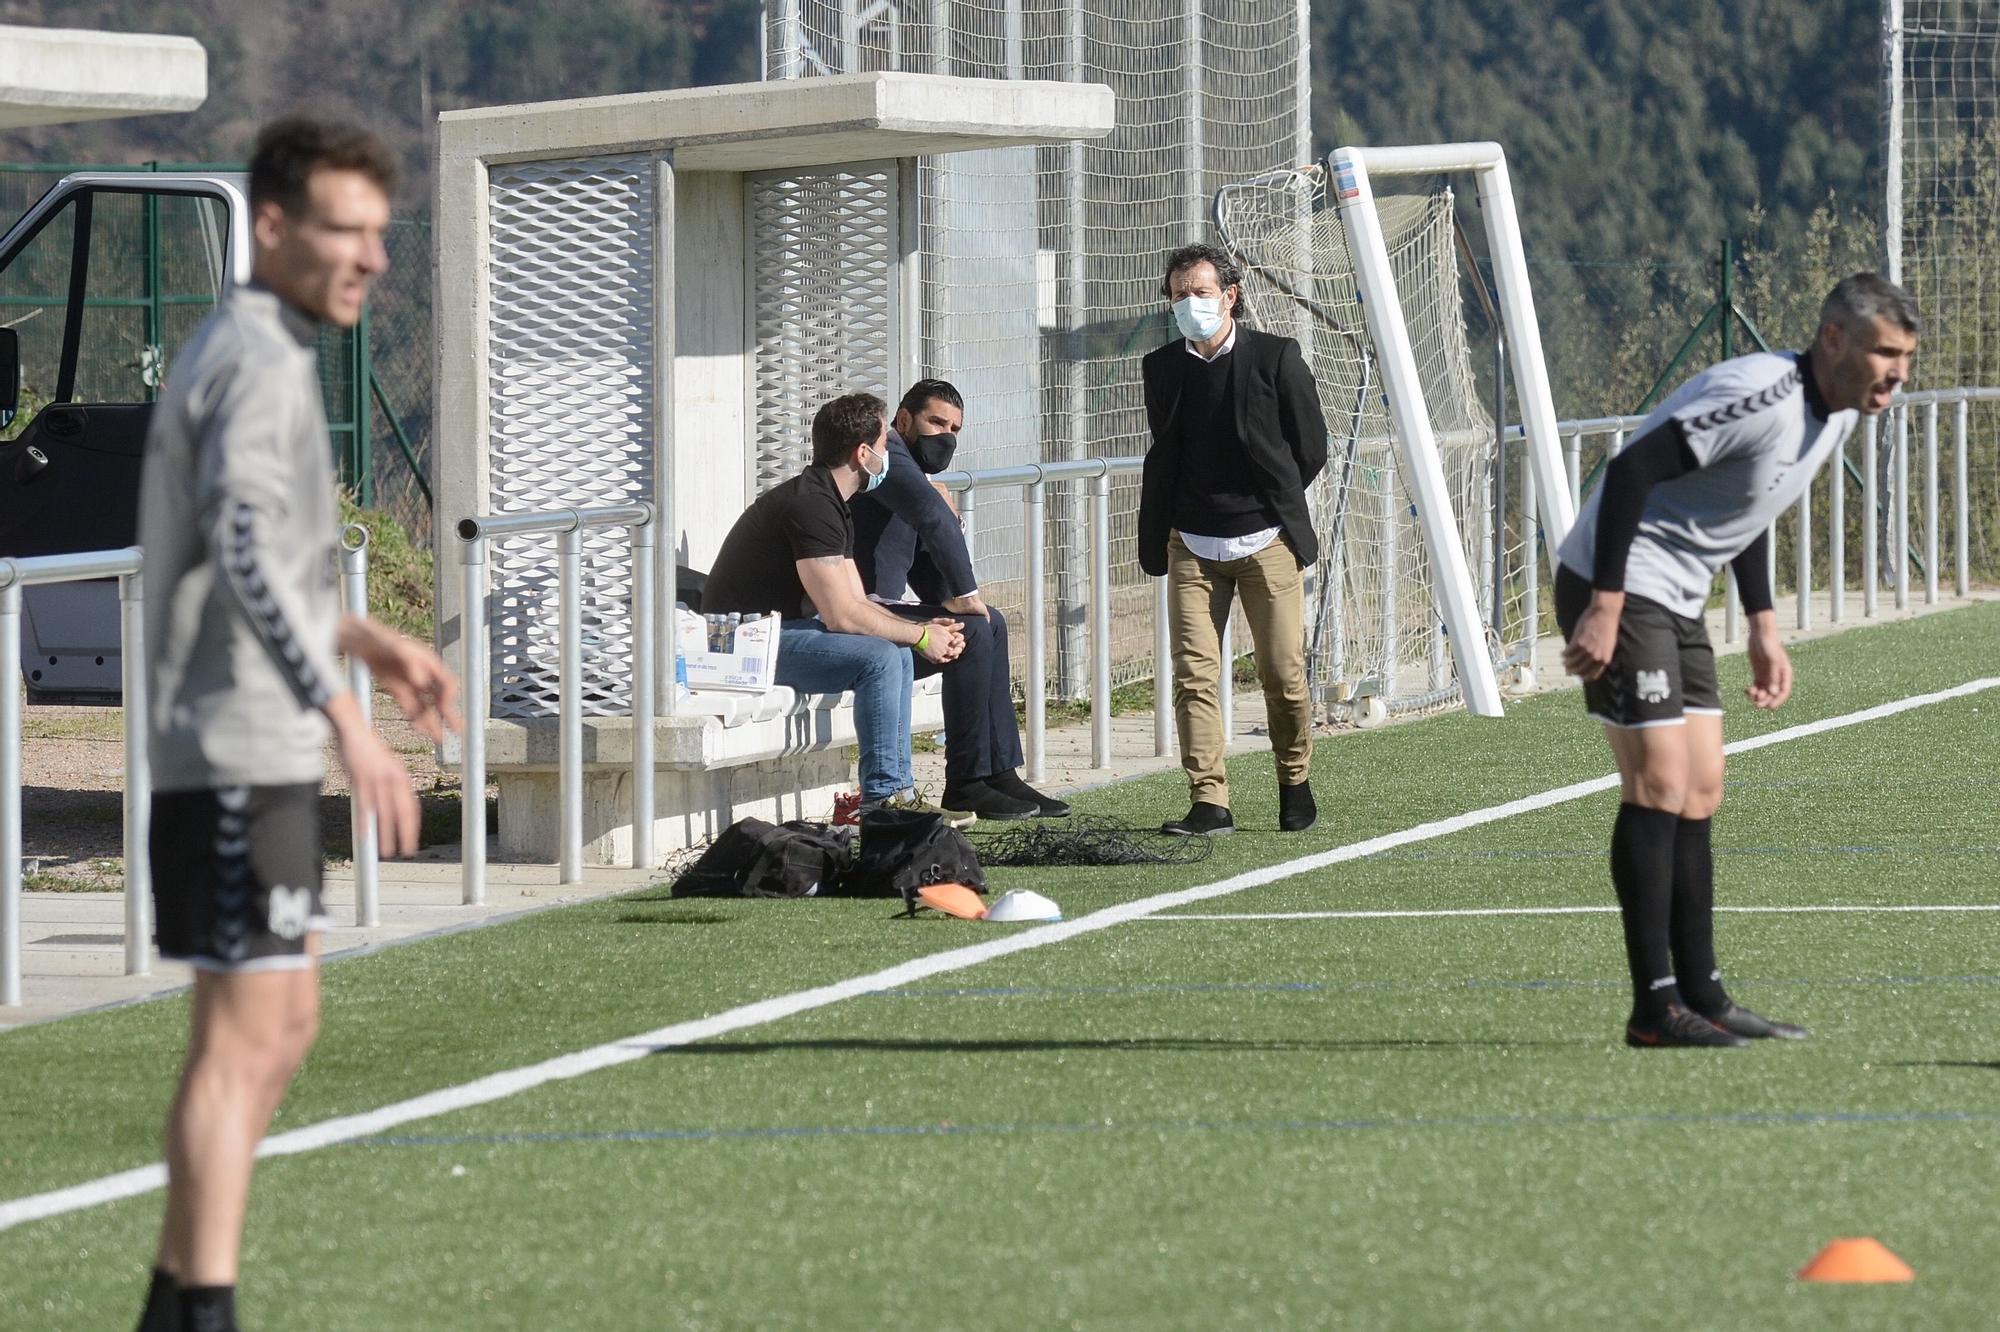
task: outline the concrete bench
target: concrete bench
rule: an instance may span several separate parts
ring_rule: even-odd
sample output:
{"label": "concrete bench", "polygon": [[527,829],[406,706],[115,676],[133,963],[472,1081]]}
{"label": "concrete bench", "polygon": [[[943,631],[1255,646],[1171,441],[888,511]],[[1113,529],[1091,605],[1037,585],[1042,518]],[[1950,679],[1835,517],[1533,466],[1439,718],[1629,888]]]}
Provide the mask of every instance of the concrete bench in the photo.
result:
{"label": "concrete bench", "polygon": [[[674,716],[655,719],[655,846],[664,851],[699,844],[742,818],[826,820],[838,791],[854,789],[854,720],[851,693],[800,696],[782,687],[758,695],[703,692],[689,697]],[[491,719],[486,726],[487,776],[499,789],[499,828],[493,851],[495,858],[549,862],[559,859],[559,724],[554,716],[530,719]],[[632,724],[629,717],[584,717],[584,860],[599,865],[630,865]],[[912,735],[929,734],[943,725],[940,675],[916,682],[912,702]]]}

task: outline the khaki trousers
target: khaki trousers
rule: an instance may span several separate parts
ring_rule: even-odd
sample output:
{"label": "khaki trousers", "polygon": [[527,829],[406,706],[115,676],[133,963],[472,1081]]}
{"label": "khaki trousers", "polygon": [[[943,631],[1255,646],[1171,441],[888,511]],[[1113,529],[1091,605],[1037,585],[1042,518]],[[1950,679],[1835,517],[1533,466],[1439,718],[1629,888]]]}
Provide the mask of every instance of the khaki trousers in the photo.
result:
{"label": "khaki trousers", "polygon": [[1266,700],[1270,732],[1279,782],[1292,786],[1308,780],[1312,748],[1312,728],[1304,649],[1303,573],[1290,547],[1279,538],[1251,557],[1232,561],[1210,561],[1193,554],[1176,530],[1170,536],[1168,551],[1169,624],[1173,656],[1173,704],[1182,759],[1193,801],[1229,806],[1224,761],[1226,729],[1220,708],[1221,637],[1235,599],[1240,598],[1252,637],[1259,678]]}

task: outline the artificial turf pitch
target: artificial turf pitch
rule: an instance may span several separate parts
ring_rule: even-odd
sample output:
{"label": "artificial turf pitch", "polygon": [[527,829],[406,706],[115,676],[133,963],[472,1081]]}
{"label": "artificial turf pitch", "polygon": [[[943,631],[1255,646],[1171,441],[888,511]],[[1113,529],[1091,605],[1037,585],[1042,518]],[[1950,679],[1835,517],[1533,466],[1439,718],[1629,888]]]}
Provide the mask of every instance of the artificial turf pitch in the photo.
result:
{"label": "artificial turf pitch", "polygon": [[[1729,1052],[1628,1051],[1619,1040],[1628,999],[1616,916],[1593,914],[1258,920],[1264,913],[1606,905],[1611,792],[863,996],[344,1145],[261,1163],[253,1192],[240,1309],[255,1328],[953,1328],[1990,1326],[2000,1287],[1988,1212],[2000,1126],[2000,912],[1732,913],[1717,922],[1725,973],[1743,1003],[1813,1028],[1810,1042]],[[672,902],[662,888],[328,965],[323,1035],[274,1127],[277,1132],[1018,929],[892,917],[882,901]],[[1999,904],[1997,689],[1734,757],[1716,836],[1723,906],[1944,906]],[[1240,832],[1190,868],[995,870],[994,887],[1035,886],[1076,916],[1605,774],[1609,755],[1572,691],[1514,705],[1502,723],[1452,716],[1323,743],[1316,758],[1320,827],[1278,836],[1269,754],[1246,753],[1230,765]],[[0,1202],[152,1161],[183,1034],[186,1000],[176,998],[0,1034]],[[1775,716],[1742,704],[1743,659],[1722,663],[1732,740],[1964,683],[2000,662],[2000,604],[1802,645],[1796,698]],[[0,1232],[0,1328],[117,1328],[135,1317],[162,1200],[153,1193]],[[1905,1287],[1813,1287],[1791,1276],[1823,1243],[1874,1235],[1917,1271]],[[1082,797],[1082,812],[1153,824],[1185,801],[1177,779],[1163,776]]]}

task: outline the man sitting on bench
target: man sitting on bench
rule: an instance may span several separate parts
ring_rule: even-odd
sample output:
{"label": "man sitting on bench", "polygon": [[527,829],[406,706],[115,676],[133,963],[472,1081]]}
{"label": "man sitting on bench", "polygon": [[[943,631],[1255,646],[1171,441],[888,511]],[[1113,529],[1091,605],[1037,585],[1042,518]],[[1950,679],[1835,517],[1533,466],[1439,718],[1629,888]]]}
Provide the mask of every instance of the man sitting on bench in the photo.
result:
{"label": "man sitting on bench", "polygon": [[[813,461],[799,474],[764,493],[738,518],[721,546],[702,594],[705,614],[778,612],[783,620],[774,681],[804,694],[853,692],[863,808],[916,805],[911,772],[911,699],[914,657],[934,666],[954,661],[964,647],[959,621],[939,615],[917,623],[891,613],[868,600],[854,561],[855,531],[848,500],[881,484],[891,464],[886,437],[886,404],[871,394],[850,394],[830,401],[817,412],[812,427]],[[973,820],[962,817],[951,820],[959,827]]]}
{"label": "man sitting on bench", "polygon": [[865,590],[889,611],[919,621],[947,614],[963,621],[964,653],[947,665],[916,663],[917,679],[942,671],[946,743],[944,806],[972,812],[984,820],[1068,816],[1071,806],[1031,788],[1017,772],[1024,759],[1011,688],[1006,619],[981,597],[962,526],[950,503],[928,478],[950,466],[964,418],[963,398],[952,383],[924,378],[903,396],[886,440],[891,466],[883,484],[853,501],[857,564]]}

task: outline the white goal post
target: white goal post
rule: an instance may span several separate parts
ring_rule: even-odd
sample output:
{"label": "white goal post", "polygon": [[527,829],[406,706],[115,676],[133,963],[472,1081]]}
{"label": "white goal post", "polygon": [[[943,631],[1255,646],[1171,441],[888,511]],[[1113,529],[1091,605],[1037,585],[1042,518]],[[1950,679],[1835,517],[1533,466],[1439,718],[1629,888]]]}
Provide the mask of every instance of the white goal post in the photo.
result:
{"label": "white goal post", "polygon": [[1471,174],[1475,177],[1496,282],[1513,380],[1536,485],[1542,538],[1551,562],[1574,517],[1504,151],[1494,142],[1400,147],[1336,149],[1326,160],[1332,187],[1346,230],[1369,332],[1377,350],[1379,372],[1431,566],[1438,614],[1448,628],[1451,651],[1466,705],[1474,715],[1496,717],[1503,714],[1499,685],[1487,646],[1485,625],[1468,565],[1374,199],[1371,177]]}

